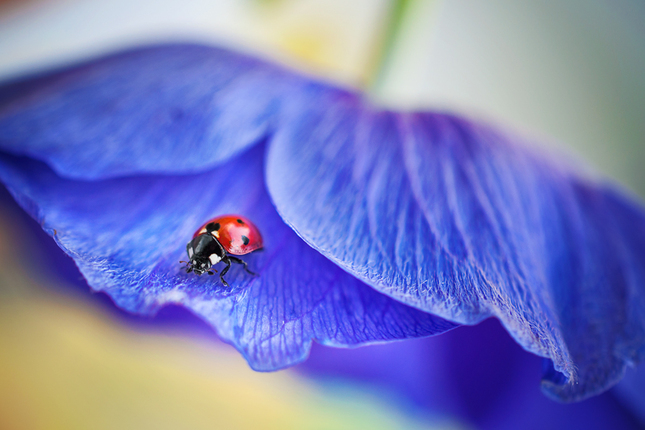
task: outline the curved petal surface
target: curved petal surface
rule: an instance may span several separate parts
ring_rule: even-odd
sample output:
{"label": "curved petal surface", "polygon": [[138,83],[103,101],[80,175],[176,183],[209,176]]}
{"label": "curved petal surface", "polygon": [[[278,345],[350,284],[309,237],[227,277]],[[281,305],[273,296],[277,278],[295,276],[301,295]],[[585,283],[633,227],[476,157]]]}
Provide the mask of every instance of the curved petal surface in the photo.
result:
{"label": "curved petal surface", "polygon": [[402,114],[375,110],[353,98],[321,95],[318,104],[305,111],[296,105],[288,112],[292,120],[278,130],[268,153],[267,186],[280,215],[305,241],[347,270],[384,293],[404,303],[459,323],[474,324],[494,314],[525,349],[552,360],[552,371],[546,373],[542,384],[547,394],[565,401],[582,399],[608,388],[622,376],[625,366],[641,359],[645,351],[645,219],[642,209],[607,186],[586,180],[562,164],[514,144],[518,139],[453,116],[437,114]]}
{"label": "curved petal surface", "polygon": [[[453,328],[454,324],[399,303],[379,293],[339,268],[307,245],[284,224],[269,201],[263,178],[264,145],[259,145],[222,166],[198,175],[144,176],[92,181],[62,179],[40,162],[0,154],[0,177],[21,205],[32,214],[74,260],[92,288],[105,292],[121,307],[131,312],[150,314],[167,304],[178,304],[186,307],[213,325],[223,339],[238,347],[255,370],[274,370],[304,360],[314,339],[324,344],[343,346],[431,335]],[[258,276],[250,276],[238,266],[232,268],[226,278],[231,288],[223,287],[218,278],[185,273],[179,260],[186,258],[185,247],[195,229],[212,216],[225,213],[238,213],[254,220],[265,238],[265,250],[247,255],[245,259]]]}
{"label": "curved petal surface", "polygon": [[542,395],[534,386],[540,377],[540,358],[523,351],[508,335],[496,320],[489,319],[476,326],[460,328],[436,337],[351,349],[336,349],[314,346],[308,360],[296,368],[326,384],[350,381],[360,384],[371,392],[387,394],[390,401],[400,400],[407,408],[416,407],[421,412],[459,417],[473,428],[484,430],[544,429],[555,430],[583,429],[588,430],[621,429],[642,429],[643,425],[614,398],[612,390],[579,403],[565,404],[554,402]]}
{"label": "curved petal surface", "polygon": [[106,178],[145,172],[182,173],[204,170],[239,153],[265,136],[282,100],[290,93],[307,81],[280,68],[252,58],[222,49],[196,45],[161,45],[122,52],[41,76],[7,84],[0,88],[0,149],[46,161],[60,175],[73,178]]}
{"label": "curved petal surface", "polygon": [[634,369],[628,370],[624,379],[613,389],[614,393],[622,402],[640,421],[641,426],[645,427],[645,365],[642,363]]}

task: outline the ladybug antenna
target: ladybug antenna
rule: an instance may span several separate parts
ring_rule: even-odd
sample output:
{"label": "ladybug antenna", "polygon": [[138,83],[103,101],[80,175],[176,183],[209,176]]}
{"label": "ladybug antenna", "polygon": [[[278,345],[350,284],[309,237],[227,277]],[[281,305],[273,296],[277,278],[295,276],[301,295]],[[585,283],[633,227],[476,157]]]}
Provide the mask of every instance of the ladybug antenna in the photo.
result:
{"label": "ladybug antenna", "polygon": [[178,262],[182,263],[186,263],[186,265],[183,269],[187,270],[186,271],[186,273],[188,273],[192,272],[193,268],[190,262],[185,261],[181,260]]}

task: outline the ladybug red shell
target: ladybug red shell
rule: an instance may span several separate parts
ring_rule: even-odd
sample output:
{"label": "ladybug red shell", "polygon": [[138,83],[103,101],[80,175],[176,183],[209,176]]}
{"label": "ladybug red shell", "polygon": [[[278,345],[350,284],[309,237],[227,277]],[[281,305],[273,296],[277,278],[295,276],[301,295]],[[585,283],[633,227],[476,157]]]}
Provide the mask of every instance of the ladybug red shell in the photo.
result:
{"label": "ladybug red shell", "polygon": [[262,237],[257,227],[246,218],[238,215],[225,215],[211,219],[196,231],[186,248],[189,259],[186,268],[186,272],[193,272],[200,275],[206,272],[213,275],[211,267],[220,262],[226,263],[226,267],[220,272],[220,279],[224,285],[229,286],[223,277],[231,267],[231,263],[242,264],[249,274],[256,275],[249,270],[246,262],[235,256],[248,254],[263,247]]}
{"label": "ladybug red shell", "polygon": [[263,248],[263,240],[258,228],[252,222],[246,218],[238,215],[224,215],[213,218],[200,227],[195,233],[193,237],[206,233],[210,234],[215,237],[228,253],[235,255],[244,255],[259,249]]}

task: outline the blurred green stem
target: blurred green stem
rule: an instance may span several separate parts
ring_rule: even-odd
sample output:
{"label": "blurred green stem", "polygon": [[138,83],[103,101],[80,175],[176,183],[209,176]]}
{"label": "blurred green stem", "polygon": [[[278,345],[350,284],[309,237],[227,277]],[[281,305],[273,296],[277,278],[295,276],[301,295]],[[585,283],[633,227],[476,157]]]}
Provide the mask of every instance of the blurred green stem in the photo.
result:
{"label": "blurred green stem", "polygon": [[383,29],[378,39],[373,60],[369,66],[370,70],[366,84],[366,90],[372,93],[377,92],[382,85],[386,77],[388,69],[392,59],[395,48],[405,22],[407,13],[418,0],[392,0],[389,11],[385,17],[384,22]]}

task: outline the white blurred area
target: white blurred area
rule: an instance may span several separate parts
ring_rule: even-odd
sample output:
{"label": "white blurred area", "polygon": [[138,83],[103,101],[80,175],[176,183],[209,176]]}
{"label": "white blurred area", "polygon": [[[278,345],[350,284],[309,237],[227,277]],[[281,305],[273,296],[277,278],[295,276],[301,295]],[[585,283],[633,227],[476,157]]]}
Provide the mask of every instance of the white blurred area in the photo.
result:
{"label": "white blurred area", "polygon": [[475,1],[471,0],[408,0],[401,28],[384,63],[379,62],[394,2],[377,0],[34,0],[0,3],[0,79],[137,44],[173,40],[193,40],[222,45],[278,61],[345,85],[363,88],[370,82],[370,93],[380,104],[405,109],[441,109],[490,120],[538,137],[588,161],[601,172],[645,196],[645,96],[645,3],[641,0],[550,0],[537,2],[506,0]]}
{"label": "white blurred area", "polygon": [[372,61],[374,42],[389,9],[389,2],[384,0],[111,0],[33,0],[11,2],[4,7],[4,13],[0,14],[0,78],[10,77],[27,70],[60,64],[130,46],[171,41],[194,41],[220,45],[284,63],[350,85],[359,85],[368,63]]}
{"label": "white blurred area", "polygon": [[571,150],[604,173],[645,197],[645,50],[645,2],[641,0],[555,0],[537,1],[491,0],[486,1],[446,0],[433,9],[431,2],[414,2],[379,93],[388,103],[404,107],[442,109],[486,119],[511,126],[567,151]]}

